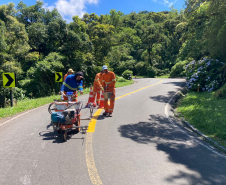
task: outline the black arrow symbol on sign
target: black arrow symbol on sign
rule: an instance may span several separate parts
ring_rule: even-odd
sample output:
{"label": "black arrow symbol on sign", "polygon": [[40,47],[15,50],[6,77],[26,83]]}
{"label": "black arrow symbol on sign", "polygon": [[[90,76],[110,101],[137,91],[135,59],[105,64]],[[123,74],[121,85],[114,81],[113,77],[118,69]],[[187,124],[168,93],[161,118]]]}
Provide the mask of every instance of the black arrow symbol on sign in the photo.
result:
{"label": "black arrow symbol on sign", "polygon": [[11,84],[14,80],[9,74],[3,74],[7,77],[5,78],[8,78],[8,81],[5,86],[10,86]]}
{"label": "black arrow symbol on sign", "polygon": [[60,81],[62,77],[60,73],[55,73],[59,76],[58,77],[57,81]]}

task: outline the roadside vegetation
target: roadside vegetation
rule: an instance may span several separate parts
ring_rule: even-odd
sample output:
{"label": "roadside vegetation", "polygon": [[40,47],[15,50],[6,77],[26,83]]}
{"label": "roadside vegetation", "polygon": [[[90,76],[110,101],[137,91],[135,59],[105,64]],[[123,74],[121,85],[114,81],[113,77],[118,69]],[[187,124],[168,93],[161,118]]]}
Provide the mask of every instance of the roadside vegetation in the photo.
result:
{"label": "roadside vegetation", "polygon": [[160,76],[156,76],[156,78],[169,78],[171,76],[168,74]]}
{"label": "roadside vegetation", "polygon": [[[60,100],[61,95],[54,95],[50,96],[41,98],[33,99],[24,99],[17,102],[17,104],[12,107],[9,106],[5,108],[0,108],[0,119],[6,117],[15,115],[15,114],[35,108],[36,108],[43,105],[53,102],[54,99]],[[122,80],[117,81],[116,84],[116,88],[119,87],[125,86],[133,84],[133,82],[132,80],[128,80],[121,78]],[[83,92],[83,94],[89,94],[90,89],[89,88],[85,88]],[[80,96],[79,92],[78,95],[79,96]]]}
{"label": "roadside vegetation", "polygon": [[196,92],[188,92],[188,94],[181,100],[180,105],[177,109],[177,112],[183,115],[186,121],[187,121],[200,131],[209,137],[223,146],[226,147],[226,113],[225,115],[226,109],[226,99],[221,99],[217,98],[214,96],[214,92],[204,92],[200,93]]}
{"label": "roadside vegetation", "polygon": [[[84,71],[85,86],[89,86],[92,83],[95,76],[101,70],[101,66],[105,64],[118,75],[122,76],[125,71],[130,70],[132,75],[152,77],[165,75],[171,73],[173,68],[177,63],[199,59],[201,56],[208,55],[201,47],[199,43],[200,38],[195,37],[203,34],[195,34],[196,28],[201,31],[203,26],[207,25],[203,21],[208,20],[208,15],[201,18],[203,11],[200,13],[196,13],[196,5],[193,7],[193,1],[188,0],[186,5],[189,8],[179,11],[173,8],[169,11],[155,12],[143,11],[127,14],[113,9],[106,15],[98,15],[94,13],[89,14],[85,13],[81,19],[75,15],[69,24],[65,21],[56,9],[50,10],[44,9],[44,1],[37,1],[35,5],[28,6],[21,1],[16,6],[12,3],[0,6],[0,81],[2,81],[2,72],[12,72],[17,74],[18,85],[14,96],[17,100],[29,98],[36,98],[50,96],[53,92],[57,93],[59,89],[58,83],[55,83],[55,72],[62,72],[65,74],[70,67],[75,71]],[[6,95],[9,99],[9,90],[0,86],[0,93]],[[212,38],[212,35],[205,35],[205,38]],[[173,72],[171,78],[178,74]],[[197,20],[202,20],[201,26]]]}

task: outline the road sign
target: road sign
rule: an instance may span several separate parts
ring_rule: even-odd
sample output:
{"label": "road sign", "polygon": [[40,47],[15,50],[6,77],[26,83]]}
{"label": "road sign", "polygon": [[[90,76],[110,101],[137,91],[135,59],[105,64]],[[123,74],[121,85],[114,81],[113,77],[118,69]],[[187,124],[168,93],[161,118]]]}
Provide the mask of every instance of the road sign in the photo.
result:
{"label": "road sign", "polygon": [[7,88],[11,87],[15,87],[16,85],[16,78],[15,73],[3,73],[3,87]]}
{"label": "road sign", "polygon": [[61,72],[56,72],[55,75],[55,81],[58,82],[63,82],[63,73]]}

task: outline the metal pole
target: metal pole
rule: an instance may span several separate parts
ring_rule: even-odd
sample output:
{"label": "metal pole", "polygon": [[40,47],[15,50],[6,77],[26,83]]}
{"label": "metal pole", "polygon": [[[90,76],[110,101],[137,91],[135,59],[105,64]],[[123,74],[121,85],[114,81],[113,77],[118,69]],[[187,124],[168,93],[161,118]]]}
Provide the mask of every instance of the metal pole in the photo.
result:
{"label": "metal pole", "polygon": [[10,97],[11,107],[13,107],[13,95],[12,88],[10,88]]}

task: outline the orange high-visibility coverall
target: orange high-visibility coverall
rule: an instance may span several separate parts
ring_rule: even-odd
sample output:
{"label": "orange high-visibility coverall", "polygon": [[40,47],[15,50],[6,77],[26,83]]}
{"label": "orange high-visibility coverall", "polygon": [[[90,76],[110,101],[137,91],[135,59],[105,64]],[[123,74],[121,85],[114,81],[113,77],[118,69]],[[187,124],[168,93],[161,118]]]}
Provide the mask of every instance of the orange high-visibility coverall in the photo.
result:
{"label": "orange high-visibility coverall", "polygon": [[[105,89],[106,92],[112,92],[112,94],[110,98],[110,105],[108,105],[108,100],[104,100],[104,106],[105,112],[110,113],[112,113],[114,108],[115,96],[115,88],[116,78],[114,72],[109,71],[106,75],[105,72],[102,77],[102,85]],[[106,90],[106,86],[108,86],[107,88]]]}
{"label": "orange high-visibility coverall", "polygon": [[64,77],[64,82],[66,78],[68,75],[69,74],[67,74],[65,74]]}
{"label": "orange high-visibility coverall", "polygon": [[100,94],[102,86],[102,75],[103,74],[99,73],[97,74],[96,74],[94,82],[93,87],[94,100],[95,100],[95,96],[97,95],[96,102],[98,104],[100,104]]}

